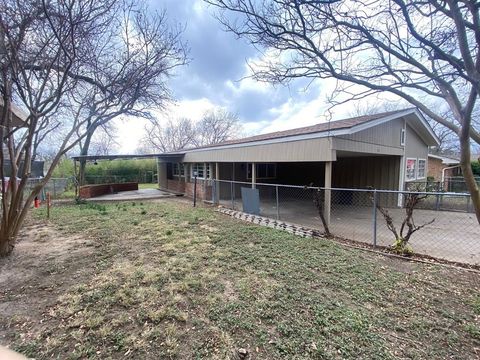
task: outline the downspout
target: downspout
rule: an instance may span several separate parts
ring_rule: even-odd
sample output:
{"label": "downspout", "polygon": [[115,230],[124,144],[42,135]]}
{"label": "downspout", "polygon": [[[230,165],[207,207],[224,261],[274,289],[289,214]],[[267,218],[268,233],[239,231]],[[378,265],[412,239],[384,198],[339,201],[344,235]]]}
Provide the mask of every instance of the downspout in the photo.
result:
{"label": "downspout", "polygon": [[456,166],[447,167],[442,169],[442,178],[441,182],[444,183],[445,177],[445,171],[447,170],[457,168],[462,166],[460,165],[454,165]]}

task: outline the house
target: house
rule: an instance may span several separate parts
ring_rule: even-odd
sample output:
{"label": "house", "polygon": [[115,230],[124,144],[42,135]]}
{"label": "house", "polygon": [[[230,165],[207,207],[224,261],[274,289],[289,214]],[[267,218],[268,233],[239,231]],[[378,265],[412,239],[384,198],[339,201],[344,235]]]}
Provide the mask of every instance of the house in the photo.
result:
{"label": "house", "polygon": [[444,182],[446,178],[457,176],[462,176],[460,165],[460,161],[454,158],[440,155],[428,154],[428,169],[427,174],[429,178],[436,182]]}
{"label": "house", "polygon": [[[10,107],[11,109],[11,124],[12,128],[19,128],[26,127],[27,123],[28,115],[19,107],[12,103]],[[8,178],[11,177],[12,167],[11,159],[10,158],[10,154],[5,141],[2,144],[2,150],[4,158],[3,163],[3,168],[4,176]],[[30,178],[40,178],[44,176],[44,161],[32,161],[31,165]],[[18,165],[18,171],[17,175],[22,173],[24,164],[21,160]],[[3,101],[0,97],[0,112],[3,111]]]}
{"label": "house", "polygon": [[[12,116],[11,118],[12,124],[11,124],[13,128],[20,127],[24,127],[28,116],[27,115],[21,108],[16,105],[12,103],[10,106]],[[4,103],[2,98],[0,98],[0,112],[2,112],[4,107]]]}
{"label": "house", "polygon": [[420,112],[415,108],[356,117],[289,130],[255,136],[182,151],[162,154],[158,156],[158,183],[160,188],[192,196],[193,192],[195,174],[197,178],[196,195],[202,199],[212,199],[212,179],[248,182],[254,187],[256,183],[269,183],[299,185],[312,184],[316,186],[359,189],[372,187],[378,189],[403,190],[407,182],[417,181],[426,182],[428,163],[428,147],[438,145],[438,138]]}

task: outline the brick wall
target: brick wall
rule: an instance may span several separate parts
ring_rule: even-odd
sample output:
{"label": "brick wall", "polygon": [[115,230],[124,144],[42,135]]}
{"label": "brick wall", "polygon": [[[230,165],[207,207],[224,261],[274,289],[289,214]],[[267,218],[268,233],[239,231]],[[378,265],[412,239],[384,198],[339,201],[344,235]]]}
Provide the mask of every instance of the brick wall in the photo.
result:
{"label": "brick wall", "polygon": [[82,198],[89,198],[96,197],[107,194],[124,191],[129,191],[138,190],[138,183],[134,182],[124,183],[105,184],[89,185],[81,186],[79,190],[79,196]]}
{"label": "brick wall", "polygon": [[[189,182],[185,183],[183,179],[178,180],[176,179],[167,179],[167,185],[166,189],[169,190],[180,193],[184,193],[187,196],[193,198],[194,188],[194,182]],[[197,190],[196,188],[197,195],[197,199],[204,200],[212,200],[212,186],[210,185],[204,186],[203,180],[197,180]]]}
{"label": "brick wall", "polygon": [[[203,200],[211,200],[212,198],[212,186],[208,186],[204,187],[203,181],[199,180],[198,182],[197,180],[197,189],[196,187],[197,198]],[[194,191],[194,183],[186,183],[185,188],[185,195],[191,197],[193,197]]]}
{"label": "brick wall", "polygon": [[434,178],[434,181],[441,181],[442,179],[442,169],[446,167],[443,163],[442,165],[442,159],[430,158],[428,160],[428,167],[427,176],[430,176]]}
{"label": "brick wall", "polygon": [[183,179],[179,180],[169,180],[171,179],[167,180],[167,189],[172,191],[180,193],[184,193],[185,191],[185,182]]}

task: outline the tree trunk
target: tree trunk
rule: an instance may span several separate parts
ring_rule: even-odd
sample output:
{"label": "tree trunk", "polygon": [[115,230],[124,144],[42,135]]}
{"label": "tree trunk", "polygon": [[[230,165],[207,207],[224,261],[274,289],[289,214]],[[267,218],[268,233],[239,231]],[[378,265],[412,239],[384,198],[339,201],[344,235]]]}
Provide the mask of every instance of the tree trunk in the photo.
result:
{"label": "tree trunk", "polygon": [[2,232],[1,234],[0,232],[0,257],[4,257],[9,255],[12,251],[14,247],[14,241],[12,241],[12,237]]}
{"label": "tree trunk", "polygon": [[466,129],[462,129],[460,136],[460,146],[461,154],[460,163],[466,185],[471,197],[475,212],[478,223],[480,224],[480,192],[473,173],[471,166],[471,160],[470,141],[468,128]]}
{"label": "tree trunk", "polygon": [[[85,140],[83,145],[81,148],[80,155],[82,156],[86,156],[88,155],[89,147],[91,143],[91,140],[96,129],[96,127],[94,127],[90,129],[85,138]],[[86,164],[88,162],[84,159],[80,159],[79,164],[79,176],[78,181],[80,186],[82,186],[86,184]]]}

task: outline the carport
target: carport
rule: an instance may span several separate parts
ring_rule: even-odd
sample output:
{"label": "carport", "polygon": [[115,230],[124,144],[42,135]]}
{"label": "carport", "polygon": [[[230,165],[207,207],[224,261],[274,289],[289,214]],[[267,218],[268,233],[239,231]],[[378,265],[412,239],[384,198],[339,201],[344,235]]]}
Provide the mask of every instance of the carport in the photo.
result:
{"label": "carport", "polygon": [[[197,184],[197,197],[207,200],[212,200],[212,180],[236,181],[250,184],[251,188],[263,183],[306,186],[311,184],[327,188],[349,188],[354,189],[371,188],[390,190],[403,190],[406,181],[426,181],[426,170],[428,147],[437,144],[438,140],[430,127],[421,114],[415,109],[404,110],[352,118],[290,130],[256,136],[193,149],[159,155],[158,160],[159,187],[186,193],[189,197],[193,195],[193,182],[196,177]],[[331,192],[326,190],[324,198],[324,213],[329,222],[332,201]],[[352,194],[350,199],[342,199],[352,203],[356,201]],[[222,197],[222,190],[217,188],[217,198]]]}

